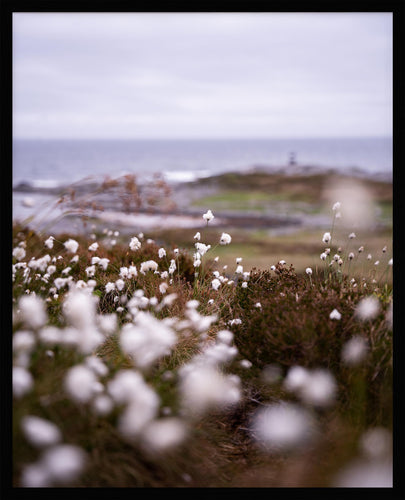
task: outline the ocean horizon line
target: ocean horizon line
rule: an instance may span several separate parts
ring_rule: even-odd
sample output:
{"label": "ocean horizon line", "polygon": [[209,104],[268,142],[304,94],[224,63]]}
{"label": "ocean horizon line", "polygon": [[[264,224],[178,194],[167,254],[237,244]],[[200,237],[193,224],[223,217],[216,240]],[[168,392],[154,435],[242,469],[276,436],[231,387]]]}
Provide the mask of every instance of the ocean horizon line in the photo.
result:
{"label": "ocean horizon line", "polygon": [[13,137],[11,141],[270,141],[274,140],[279,141],[288,141],[292,140],[301,141],[307,141],[314,140],[318,141],[325,140],[369,140],[376,139],[393,140],[393,135],[360,135],[356,136],[334,135],[332,136],[263,136],[241,137],[236,136],[224,137]]}

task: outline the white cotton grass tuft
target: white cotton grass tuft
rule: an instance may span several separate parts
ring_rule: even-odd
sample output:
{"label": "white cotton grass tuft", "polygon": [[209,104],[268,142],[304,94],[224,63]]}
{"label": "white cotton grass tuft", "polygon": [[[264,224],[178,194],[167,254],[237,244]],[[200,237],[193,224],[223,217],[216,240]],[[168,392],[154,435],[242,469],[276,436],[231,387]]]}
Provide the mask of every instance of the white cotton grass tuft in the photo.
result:
{"label": "white cotton grass tuft", "polygon": [[149,313],[145,312],[140,312],[136,317],[134,323],[125,324],[121,331],[120,338],[120,345],[123,351],[132,357],[139,368],[143,369],[147,368],[161,357],[170,354],[171,350],[177,342],[177,336],[173,330],[162,321],[160,321]]}
{"label": "white cotton grass tuft", "polygon": [[213,218],[214,220],[214,216],[211,210],[208,210],[207,212],[202,215],[203,219],[207,221],[207,225]]}
{"label": "white cotton grass tuft", "polygon": [[342,362],[347,365],[351,366],[355,366],[361,363],[366,358],[369,349],[368,342],[365,338],[359,335],[355,335],[343,345],[341,355]]}
{"label": "white cotton grass tuft", "polygon": [[380,311],[380,303],[377,297],[373,296],[368,296],[360,300],[356,306],[355,311],[355,317],[362,321],[366,321],[370,320],[375,319],[378,315]]}
{"label": "white cotton grass tuft", "polygon": [[289,391],[294,392],[301,390],[304,385],[306,384],[309,377],[309,371],[305,368],[299,365],[295,365],[290,367],[285,378],[283,382],[284,388]]}
{"label": "white cotton grass tuft", "polygon": [[79,243],[75,240],[71,239],[69,239],[64,243],[64,247],[70,252],[74,254],[77,253],[77,250],[79,246]]}
{"label": "white cotton grass tuft", "polygon": [[141,248],[141,241],[136,237],[132,237],[130,241],[129,246],[131,250],[135,251]]}
{"label": "white cotton grass tuft", "polygon": [[25,352],[30,353],[34,346],[36,342],[36,338],[33,332],[28,330],[17,330],[13,335],[12,344],[13,348],[13,352],[17,353],[20,352]]}
{"label": "white cotton grass tuft", "polygon": [[116,403],[126,405],[118,420],[118,429],[125,439],[131,440],[137,438],[147,424],[156,417],[160,403],[160,399],[153,389],[146,383],[140,373],[132,370],[120,370],[108,384],[108,392]]}
{"label": "white cotton grass tuft", "polygon": [[212,280],[211,285],[214,290],[218,290],[221,285],[221,281],[219,279],[215,278],[216,279]]}
{"label": "white cotton grass tuft", "polygon": [[98,331],[96,324],[96,310],[97,298],[86,290],[72,290],[68,295],[63,304],[63,312],[69,324],[81,332],[78,341],[78,346],[80,351],[85,354],[92,352],[96,348],[103,342],[104,338],[103,334]]}
{"label": "white cotton grass tuft", "polygon": [[34,295],[27,295],[23,296],[19,299],[18,306],[20,312],[20,316],[25,326],[34,329],[40,328],[42,326],[46,323],[48,318],[47,315],[44,302],[41,298]]}
{"label": "white cotton grass tuft", "polygon": [[18,246],[13,249],[12,255],[19,261],[23,260],[25,258],[26,254],[26,252],[24,248]]}
{"label": "white cotton grass tuft", "polygon": [[316,422],[311,414],[296,403],[280,402],[279,403],[271,404],[259,408],[254,415],[251,427],[251,433],[259,445],[269,452],[283,452],[300,451],[308,445],[310,445],[315,438],[318,430]]}
{"label": "white cotton grass tuft", "polygon": [[31,391],[34,385],[34,380],[30,372],[26,368],[19,366],[13,366],[12,373],[12,388],[13,396],[17,398],[21,398],[22,397]]}
{"label": "white cotton grass tuft", "polygon": [[105,394],[98,394],[100,395],[96,395],[92,402],[92,409],[95,414],[99,416],[105,416],[110,414],[114,407],[114,404],[112,398]]}
{"label": "white cotton grass tuft", "polygon": [[383,427],[373,427],[364,432],[361,436],[359,442],[359,448],[364,457],[373,460],[378,459],[391,458],[393,445],[392,438],[392,433],[387,429]]}
{"label": "white cotton grass tuft", "polygon": [[303,402],[318,408],[325,408],[330,406],[335,402],[337,393],[337,384],[331,372],[325,369],[315,369],[310,371],[306,382],[299,391],[299,396]]}
{"label": "white cotton grass tuft", "polygon": [[141,445],[147,454],[155,455],[164,453],[170,451],[181,444],[186,438],[188,434],[187,424],[182,419],[175,417],[165,417],[159,419],[151,420],[143,429],[141,437]]}
{"label": "white cotton grass tuft", "polygon": [[67,372],[64,381],[64,387],[69,396],[75,401],[79,403],[86,403],[90,401],[97,392],[98,383],[98,379],[93,370],[83,364],[73,366]]}
{"label": "white cotton grass tuft", "polygon": [[323,236],[322,240],[325,244],[329,244],[331,241],[331,234],[329,232],[325,232]]}
{"label": "white cotton grass tuft", "polygon": [[225,245],[230,244],[232,240],[231,236],[227,233],[223,232],[220,238],[220,243],[221,245]]}
{"label": "white cotton grass tuft", "polygon": [[140,266],[140,271],[143,275],[144,274],[148,271],[153,271],[153,272],[157,271],[158,267],[158,264],[153,260],[147,260],[149,261],[142,262]]}
{"label": "white cotton grass tuft", "polygon": [[47,248],[52,249],[54,244],[54,239],[56,239],[52,236],[50,236],[44,243]]}
{"label": "white cotton grass tuft", "polygon": [[330,319],[335,320],[340,320],[342,315],[341,314],[336,308],[334,309],[333,309],[329,316]]}
{"label": "white cotton grass tuft", "polygon": [[231,344],[234,338],[234,333],[229,330],[221,330],[216,334],[216,338],[217,342],[223,343],[229,345]]}
{"label": "white cotton grass tuft", "polygon": [[30,469],[24,469],[22,481],[24,487],[41,486],[48,486],[62,484],[68,484],[77,479],[84,470],[86,463],[87,456],[83,449],[75,445],[63,444],[59,444],[45,450],[40,458],[39,462],[35,464],[43,474],[42,480],[46,484],[38,485],[32,484],[35,480]]}
{"label": "white cotton grass tuft", "polygon": [[183,412],[190,416],[199,416],[209,410],[214,409],[220,410],[235,404],[239,401],[241,397],[240,378],[235,375],[227,375],[223,373],[216,367],[202,364],[195,364],[191,363],[181,367],[179,371],[179,391]]}
{"label": "white cotton grass tuft", "polygon": [[27,415],[22,418],[21,423],[22,430],[26,438],[32,445],[40,448],[57,444],[62,440],[62,435],[60,430],[54,423],[39,417],[31,415]]}
{"label": "white cotton grass tuft", "polygon": [[319,408],[325,408],[331,406],[335,401],[337,393],[337,384],[333,376],[328,370],[320,368],[310,370],[300,366],[292,366],[289,370],[283,383],[286,390],[294,393],[306,404]]}

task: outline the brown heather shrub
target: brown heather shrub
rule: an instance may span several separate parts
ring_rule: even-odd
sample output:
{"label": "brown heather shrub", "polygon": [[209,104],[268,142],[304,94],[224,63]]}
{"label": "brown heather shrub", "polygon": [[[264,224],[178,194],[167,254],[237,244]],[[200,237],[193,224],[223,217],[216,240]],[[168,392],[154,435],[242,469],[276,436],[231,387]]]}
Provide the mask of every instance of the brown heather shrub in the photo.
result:
{"label": "brown heather shrub", "polygon": [[[277,265],[276,272],[252,270],[248,288],[237,287],[233,304],[234,315],[242,320],[241,324],[233,327],[235,342],[241,356],[252,361],[257,377],[267,365],[276,364],[282,368],[284,376],[291,366],[298,365],[308,368],[327,368],[333,373],[340,387],[340,401],[344,409],[369,424],[392,425],[392,334],[387,327],[383,310],[373,323],[357,321],[354,317],[355,306],[361,296],[349,288],[346,282],[331,281],[326,285],[319,276],[312,277],[312,286],[307,276],[297,276],[293,269]],[[367,339],[371,347],[367,360],[358,367],[346,367],[341,360],[342,347],[353,335],[360,335]],[[342,314],[341,320],[333,320],[328,317],[335,307]],[[253,307],[259,300],[261,308]]]}

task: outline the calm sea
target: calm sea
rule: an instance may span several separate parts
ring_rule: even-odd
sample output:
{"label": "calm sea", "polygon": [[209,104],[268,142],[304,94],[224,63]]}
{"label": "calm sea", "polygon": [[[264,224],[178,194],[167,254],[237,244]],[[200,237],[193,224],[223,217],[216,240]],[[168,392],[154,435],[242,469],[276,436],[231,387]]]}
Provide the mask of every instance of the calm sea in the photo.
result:
{"label": "calm sea", "polygon": [[254,167],[287,168],[291,152],[295,153],[296,165],[346,170],[357,168],[363,170],[368,174],[382,174],[391,177],[392,169],[392,142],[390,138],[355,138],[347,139],[337,138],[331,139],[188,140],[25,140],[19,139],[13,141],[13,186],[25,181],[36,187],[46,187],[78,181],[88,176],[100,178],[105,176],[116,177],[129,173],[136,174],[139,180],[146,179],[155,173],[163,173],[168,181],[183,181],[228,171],[241,171]]}

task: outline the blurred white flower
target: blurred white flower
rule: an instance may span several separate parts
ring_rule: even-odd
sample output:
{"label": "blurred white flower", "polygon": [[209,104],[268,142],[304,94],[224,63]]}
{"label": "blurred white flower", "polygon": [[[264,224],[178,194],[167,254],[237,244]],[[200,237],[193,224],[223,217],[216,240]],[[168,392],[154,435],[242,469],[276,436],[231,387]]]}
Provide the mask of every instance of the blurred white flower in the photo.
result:
{"label": "blurred white flower", "polygon": [[213,219],[214,217],[214,216],[211,210],[208,210],[207,212],[202,215],[203,219],[207,221],[207,223]]}
{"label": "blurred white flower", "polygon": [[217,333],[216,338],[218,343],[219,342],[229,345],[232,343],[234,336],[234,335],[231,331],[227,330],[221,330]]}
{"label": "blurred white flower", "polygon": [[108,266],[109,262],[109,259],[107,258],[103,258],[99,260],[98,265],[104,270],[106,270]]}
{"label": "blurred white flower", "polygon": [[12,255],[19,261],[20,261],[25,258],[26,254],[26,251],[21,247],[15,247],[13,250]]}
{"label": "blurred white flower", "polygon": [[337,211],[339,210],[341,206],[340,202],[336,202],[333,206],[332,209],[333,211]]}
{"label": "blurred white flower", "polygon": [[336,398],[337,388],[337,384],[332,374],[327,369],[316,369],[314,370],[310,370],[305,384],[301,388],[299,392],[300,398],[306,403],[318,407],[328,407],[333,404]]}
{"label": "blurred white flower", "polygon": [[142,369],[148,367],[158,359],[170,353],[172,347],[177,343],[177,337],[174,331],[162,321],[160,321],[149,313],[141,312],[136,317],[134,323],[129,323],[123,326],[120,337],[120,344],[124,352],[128,354],[134,358],[136,365]]}
{"label": "blurred white flower", "polygon": [[341,318],[341,314],[337,309],[333,309],[333,311],[329,314],[330,319],[340,320]]}
{"label": "blurred white flower", "polygon": [[142,262],[140,266],[140,272],[143,274],[148,271],[157,271],[158,265],[155,261],[151,260],[147,260],[149,261]]}
{"label": "blurred white flower", "polygon": [[230,244],[232,239],[230,235],[227,233],[225,233],[223,232],[220,239],[220,243],[221,245],[225,245]]}
{"label": "blurred white flower", "polygon": [[290,367],[286,376],[283,382],[285,389],[289,391],[294,392],[301,390],[302,388],[307,382],[309,378],[309,371],[305,368],[299,365],[295,365]]}
{"label": "blurred white flower", "polygon": [[323,236],[322,241],[326,244],[330,243],[331,239],[331,234],[329,232],[325,232]]}
{"label": "blurred white flower", "polygon": [[12,386],[13,396],[19,398],[30,392],[34,384],[34,380],[30,372],[26,368],[18,366],[14,366],[12,370]]}
{"label": "blurred white flower", "polygon": [[43,272],[45,271],[48,265],[51,260],[51,258],[48,254],[38,259],[32,258],[28,264],[29,267],[40,271]]}
{"label": "blurred white flower", "polygon": [[86,464],[86,454],[82,449],[73,445],[61,444],[50,448],[45,451],[40,459],[48,473],[52,482],[61,483],[70,482],[76,479],[83,471]]}
{"label": "blurred white flower", "polygon": [[167,417],[163,418],[152,420],[146,424],[142,431],[141,440],[141,444],[146,452],[153,454],[165,452],[174,448],[183,442],[187,436],[188,431],[185,422],[178,418],[174,417]]}
{"label": "blurred white flower", "polygon": [[200,241],[201,236],[200,232],[197,232],[194,236],[193,238],[198,241]]}
{"label": "blurred white flower", "polygon": [[115,285],[118,291],[122,291],[125,286],[125,284],[124,280],[120,278],[121,279],[116,280]]}
{"label": "blurred white flower", "polygon": [[158,253],[159,258],[162,258],[166,256],[166,250],[163,248],[159,248]]}
{"label": "blurred white flower", "polygon": [[349,239],[353,239],[356,238],[356,234],[353,232],[349,234]]}
{"label": "blurred white flower", "polygon": [[175,259],[171,259],[168,271],[169,274],[173,275],[173,274],[177,268],[176,264]]}
{"label": "blurred white flower", "polygon": [[23,432],[27,440],[33,445],[39,447],[43,447],[56,444],[61,441],[62,437],[61,431],[59,429],[54,423],[39,417],[30,415],[26,415],[21,419],[21,424]]}
{"label": "blurred white flower", "polygon": [[248,369],[251,368],[252,364],[252,362],[246,359],[244,359],[240,361],[239,364],[242,368]]}
{"label": "blurred white flower", "polygon": [[105,289],[106,293],[110,293],[111,291],[115,290],[115,283],[109,282],[105,285]]}
{"label": "blurred white flower", "polygon": [[159,397],[152,388],[147,385],[140,373],[132,370],[120,370],[108,384],[108,391],[118,405],[125,404],[126,406],[118,421],[118,428],[122,435],[129,439],[138,436],[146,424],[156,417],[160,402]]}
{"label": "blurred white flower", "polygon": [[85,270],[86,273],[88,277],[94,277],[95,275],[96,270],[95,265],[91,265],[93,266],[88,266]]}
{"label": "blurred white flower", "polygon": [[39,328],[45,324],[48,318],[46,310],[44,301],[39,297],[35,295],[27,295],[21,297],[18,302],[18,307],[20,312],[20,316],[24,324],[28,327],[35,329]]}
{"label": "blurred white flower", "polygon": [[49,247],[47,248],[52,249],[54,244],[53,241],[54,243],[54,237],[52,236],[50,236],[44,243],[46,247]]}
{"label": "blurred white flower", "polygon": [[34,346],[36,342],[35,336],[33,332],[24,330],[19,330],[14,333],[12,341],[13,352],[30,352]]}
{"label": "blurred white flower", "polygon": [[311,275],[312,275],[312,270],[309,266],[307,269],[306,267],[306,274]]}
{"label": "blurred white flower", "polygon": [[380,310],[380,304],[378,298],[374,296],[369,296],[360,300],[356,306],[355,312],[355,316],[359,319],[363,321],[371,320],[375,318],[379,314]]}
{"label": "blurred white flower", "polygon": [[239,377],[232,375],[226,375],[213,366],[196,365],[190,364],[181,366],[179,373],[180,378],[179,385],[179,389],[183,411],[191,415],[200,415],[210,409],[223,409],[238,402],[241,396],[240,381]]}
{"label": "blurred white flower", "polygon": [[253,436],[260,445],[270,452],[277,452],[292,451],[296,449],[300,449],[311,442],[316,435],[317,429],[316,423],[311,414],[296,404],[292,403],[281,402],[261,407],[256,412],[253,418],[252,432]]}
{"label": "blurred white flower", "polygon": [[358,335],[355,335],[343,345],[341,356],[343,362],[348,365],[353,366],[358,364],[362,362],[365,358],[367,354],[368,350],[368,343],[366,339]]}
{"label": "blurred white flower", "polygon": [[95,251],[99,248],[99,244],[96,242],[95,242],[89,246],[88,249],[90,251]]}
{"label": "blurred white flower", "polygon": [[211,282],[212,287],[214,290],[218,290],[221,284],[220,280],[216,278]]}
{"label": "blurred white flower", "polygon": [[74,254],[76,253],[79,246],[78,242],[77,241],[72,239],[68,239],[64,244],[65,248],[70,252]]}
{"label": "blurred white flower", "polygon": [[202,243],[198,242],[196,242],[195,245],[195,247],[198,253],[202,256],[211,248],[211,245],[206,245]]}
{"label": "blurred white flower", "polygon": [[391,456],[392,452],[392,434],[388,429],[381,427],[375,427],[369,429],[362,434],[359,443],[360,450],[364,454],[366,458],[373,459],[383,459]]}
{"label": "blurred white flower", "polygon": [[100,416],[105,416],[109,414],[110,414],[114,407],[113,401],[112,400],[109,396],[104,394],[96,395],[92,403],[92,408],[95,413]]}
{"label": "blurred white flower", "polygon": [[64,380],[64,388],[72,399],[80,403],[85,403],[91,400],[96,393],[97,384],[98,380],[93,370],[82,364],[80,365],[76,365],[69,369]]}
{"label": "blurred white flower", "polygon": [[131,250],[135,251],[141,248],[141,243],[137,237],[132,237],[130,241],[129,246]]}
{"label": "blurred white flower", "polygon": [[327,256],[328,255],[324,252],[320,254],[320,259],[324,261],[326,260]]}

